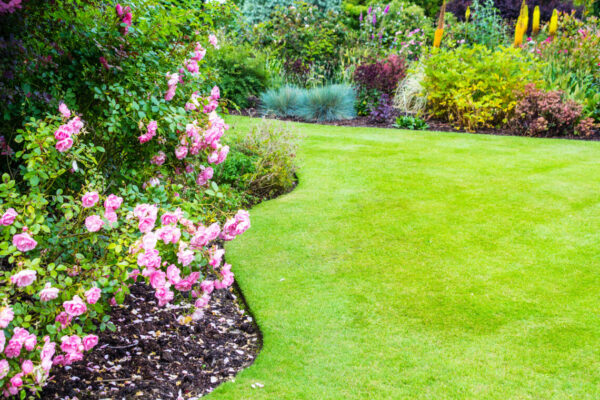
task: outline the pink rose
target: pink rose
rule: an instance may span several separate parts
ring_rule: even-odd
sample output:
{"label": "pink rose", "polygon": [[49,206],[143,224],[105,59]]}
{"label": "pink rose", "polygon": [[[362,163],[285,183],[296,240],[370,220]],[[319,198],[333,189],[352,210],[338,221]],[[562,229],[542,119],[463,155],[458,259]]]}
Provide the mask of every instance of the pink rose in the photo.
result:
{"label": "pink rose", "polygon": [[151,136],[153,136],[156,134],[157,130],[157,121],[152,120],[148,123],[147,128],[147,134]]}
{"label": "pink rose", "polygon": [[97,215],[90,215],[92,216],[88,216],[85,220],[85,225],[88,231],[91,232],[96,232],[100,230],[104,224],[104,221]]}
{"label": "pink rose", "polygon": [[161,258],[158,250],[154,249],[150,250],[147,250],[139,255],[138,254],[137,262],[140,267],[144,267],[145,266],[151,268],[156,268],[160,267],[161,262]]}
{"label": "pink rose", "polygon": [[174,297],[174,293],[167,288],[165,287],[161,287],[163,288],[158,288],[155,293],[155,297],[159,300],[159,306],[163,306],[170,302]]}
{"label": "pink rose", "polygon": [[28,233],[20,233],[22,234],[17,234],[13,236],[13,245],[15,245],[20,252],[26,252],[35,249],[37,243],[34,239],[30,237]]}
{"label": "pink rose", "polygon": [[67,138],[61,140],[57,142],[55,146],[58,151],[60,152],[64,152],[68,150],[72,147],[73,143],[73,139],[71,137],[67,137]]}
{"label": "pink rose", "polygon": [[83,344],[85,351],[89,351],[90,350],[98,344],[98,336],[94,335],[88,335],[83,338]]}
{"label": "pink rose", "polygon": [[57,298],[58,297],[59,289],[57,288],[53,288],[50,283],[46,283],[45,287],[41,290],[39,294],[40,298],[41,301],[46,302],[50,301]]}
{"label": "pink rose", "polygon": [[10,382],[12,386],[18,388],[23,385],[22,377],[22,373],[18,373],[10,379]]}
{"label": "pink rose", "polygon": [[205,293],[204,295],[196,300],[195,305],[196,308],[202,308],[206,307],[209,303],[211,298],[210,295]]}
{"label": "pink rose", "polygon": [[142,246],[144,250],[151,250],[155,248],[158,238],[156,234],[152,232],[147,232],[142,238]]}
{"label": "pink rose", "polygon": [[164,213],[161,217],[161,223],[164,225],[174,224],[177,223],[182,216],[182,212],[180,208],[178,208],[175,212],[171,213]]}
{"label": "pink rose", "polygon": [[36,335],[30,334],[29,335],[26,339],[25,338],[24,345],[27,351],[33,351],[37,343],[37,339]]}
{"label": "pink rose", "polygon": [[30,285],[36,280],[36,276],[37,272],[33,270],[23,270],[14,275],[10,277],[11,282],[18,287],[25,287]]}
{"label": "pink rose", "polygon": [[14,314],[12,308],[9,306],[4,307],[0,308],[0,328],[6,328],[14,318]]}
{"label": "pink rose", "polygon": [[67,119],[70,118],[71,114],[71,112],[68,108],[66,104],[61,102],[59,106],[59,111],[62,115],[63,117]]}
{"label": "pink rose", "polygon": [[21,366],[23,374],[26,375],[30,374],[33,370],[33,362],[30,360],[24,360]]}
{"label": "pink rose", "polygon": [[175,265],[171,264],[167,269],[167,277],[170,283],[173,284],[178,283],[181,279],[180,274],[180,270]]}
{"label": "pink rose", "polygon": [[187,146],[180,146],[176,148],[175,152],[176,158],[180,160],[186,157],[188,150]]}
{"label": "pink rose", "polygon": [[71,137],[71,133],[70,130],[68,130],[66,125],[62,125],[54,132],[54,136],[57,141],[61,141],[63,140]]}
{"label": "pink rose", "polygon": [[154,228],[155,224],[155,217],[148,216],[141,219],[138,226],[140,232],[144,233],[149,232]]}
{"label": "pink rose", "polygon": [[94,304],[100,299],[101,295],[101,289],[100,289],[96,287],[91,288],[85,292],[86,301],[90,304]]}
{"label": "pink rose", "polygon": [[220,164],[225,161],[226,158],[230,149],[229,146],[223,146],[219,151],[218,156],[216,162],[216,164]]}
{"label": "pink rose", "polygon": [[5,347],[4,354],[9,358],[14,358],[19,356],[22,348],[23,344],[17,340],[11,339],[9,342],[8,346]]}
{"label": "pink rose", "polygon": [[165,280],[166,275],[164,271],[158,270],[154,271],[150,277],[150,282],[151,286],[155,289],[163,288],[166,284],[166,278]]}
{"label": "pink rose", "polygon": [[113,194],[112,194],[108,196],[104,202],[104,206],[107,211],[113,211],[117,210],[121,206],[123,202],[122,198]]}
{"label": "pink rose", "polygon": [[151,163],[159,166],[163,164],[166,160],[166,156],[164,152],[160,151],[158,151],[160,152],[151,159]]}
{"label": "pink rose", "polygon": [[220,91],[218,86],[214,86],[211,91],[210,97],[215,100],[218,100],[220,97]]}
{"label": "pink rose", "polygon": [[110,226],[112,226],[118,221],[118,217],[116,213],[113,211],[105,211],[104,216],[105,219],[109,222]]}
{"label": "pink rose", "polygon": [[71,301],[64,301],[63,305],[67,314],[73,317],[75,317],[83,314],[87,311],[87,307],[79,296],[75,295]]}
{"label": "pink rose", "polygon": [[214,289],[214,282],[210,280],[204,280],[200,285],[201,288],[204,293],[207,294],[207,295],[212,293]]}
{"label": "pink rose", "polygon": [[80,337],[76,335],[70,336],[63,336],[61,339],[61,345],[60,347],[63,352],[68,353],[78,353],[82,352],[84,348]]}
{"label": "pink rose", "polygon": [[159,238],[166,244],[172,243],[174,244],[178,242],[181,236],[181,232],[179,228],[169,225],[160,228],[156,232]]}
{"label": "pink rose", "polygon": [[83,207],[88,208],[92,207],[97,203],[99,199],[99,194],[95,191],[91,191],[93,192],[88,192],[82,196],[82,205]]}
{"label": "pink rose", "polygon": [[206,230],[206,233],[208,241],[212,241],[218,238],[218,237],[220,233],[220,229],[219,224],[215,222],[216,223],[211,224]]}
{"label": "pink rose", "polygon": [[214,247],[209,250],[209,257],[210,255],[209,264],[212,266],[216,268],[217,267],[221,264],[223,256],[225,252],[224,249],[221,249]]}
{"label": "pink rose", "polygon": [[18,216],[18,214],[13,208],[9,208],[0,218],[0,225],[8,226],[12,224],[17,216]]}
{"label": "pink rose", "polygon": [[10,371],[10,366],[7,360],[5,359],[1,359],[0,362],[0,379],[2,379],[7,376]]}
{"label": "pink rose", "polygon": [[182,266],[186,266],[190,265],[193,261],[195,257],[195,255],[194,251],[182,249],[177,252],[178,261]]}
{"label": "pink rose", "polygon": [[59,322],[61,325],[61,329],[64,329],[70,324],[72,317],[65,312],[61,312],[56,316],[55,321]]}
{"label": "pink rose", "polygon": [[120,17],[124,16],[123,15],[123,9],[121,5],[119,4],[117,4],[115,8],[116,10],[117,15]]}

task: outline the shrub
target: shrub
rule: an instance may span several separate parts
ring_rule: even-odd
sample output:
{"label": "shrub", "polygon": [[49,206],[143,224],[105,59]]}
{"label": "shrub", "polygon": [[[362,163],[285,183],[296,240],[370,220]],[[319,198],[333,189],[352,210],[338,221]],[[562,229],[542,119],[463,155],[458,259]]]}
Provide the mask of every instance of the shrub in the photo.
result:
{"label": "shrub", "polygon": [[[295,6],[296,0],[244,0],[242,8],[242,12],[246,20],[251,24],[256,24],[267,21],[274,18],[272,14],[278,9],[283,9]],[[323,12],[332,11],[339,12],[341,8],[341,0],[309,0],[304,3],[314,6]]]}
{"label": "shrub", "polygon": [[360,28],[360,41],[373,49],[379,54],[387,54],[395,50],[408,59],[417,59],[421,53],[421,48],[430,42],[429,38],[433,31],[432,22],[424,13],[422,8],[414,4],[401,1],[394,1],[386,4],[373,4],[362,14],[358,16]]}
{"label": "shrub", "polygon": [[572,100],[565,100],[562,91],[544,91],[537,88],[533,84],[529,84],[519,96],[514,118],[510,122],[515,133],[533,136],[565,136],[574,135],[589,136],[593,134],[594,124],[590,118],[583,118],[581,105]]}
{"label": "shrub", "polygon": [[600,69],[598,65],[600,61],[600,25],[595,17],[588,18],[586,23],[568,15],[562,15],[559,20],[560,34],[555,36],[553,40],[544,40],[537,44],[536,52],[544,63],[543,69],[545,84],[545,89],[563,91],[565,95],[583,105],[583,113],[587,116],[591,116],[600,122],[600,92],[598,88],[600,81]]}
{"label": "shrub", "polygon": [[355,102],[355,95],[354,88],[348,85],[340,84],[336,85],[330,85],[306,90],[305,95],[305,99],[301,104],[298,114],[301,118],[310,121],[327,121],[349,119],[353,118],[355,114],[354,106]]}
{"label": "shrub", "polygon": [[303,90],[299,88],[291,86],[284,86],[278,89],[271,89],[260,95],[261,103],[261,112],[265,115],[275,115],[281,117],[293,117],[298,116],[299,110],[303,103],[305,94]]}
{"label": "shrub", "polygon": [[530,54],[520,49],[502,47],[496,50],[491,50],[481,45],[476,45],[471,48],[463,47],[451,50],[442,50],[435,52],[423,61],[424,71],[423,87],[427,96],[427,109],[432,116],[446,120],[457,126],[471,131],[479,128],[505,125],[512,115],[516,102],[516,93],[521,91],[527,82],[539,82],[540,76],[539,67]]}
{"label": "shrub", "polygon": [[334,75],[339,65],[340,60],[339,51],[349,39],[347,29],[338,22],[339,14],[330,10],[325,13],[317,7],[303,2],[300,2],[286,8],[279,8],[273,13],[272,18],[254,27],[252,31],[245,35],[253,46],[268,49],[276,57],[285,61],[283,65],[288,76],[292,79],[291,83],[303,86],[307,84],[308,71],[312,71],[312,75],[319,76],[318,83],[322,84]]}
{"label": "shrub", "polygon": [[[11,24],[0,23],[2,33],[11,33],[12,62],[2,59],[3,65],[10,65],[9,75],[2,75],[2,96],[11,102],[2,104],[7,136],[1,147],[10,163],[0,185],[0,273],[6,284],[0,287],[0,342],[9,342],[0,357],[0,384],[7,394],[27,396],[43,387],[53,365],[66,366],[83,358],[83,353],[96,345],[95,329],[111,329],[109,307],[123,302],[133,281],[141,279],[153,287],[160,305],[196,296],[194,314],[180,317],[180,324],[200,318],[213,289],[226,288],[234,282],[230,266],[222,262],[223,253],[216,240],[230,240],[250,227],[248,213],[240,210],[233,218],[229,203],[212,179],[212,166],[224,162],[229,148],[219,142],[228,127],[216,112],[219,106],[219,89],[215,86],[207,96],[211,71],[203,69],[204,47],[218,47],[218,39],[204,30],[215,28],[211,23],[227,17],[227,5],[205,4],[201,10],[186,10],[159,2],[142,1],[139,10],[83,2],[64,7],[44,2],[24,2],[22,12],[10,16]],[[38,88],[41,96],[31,97],[32,88]]]}
{"label": "shrub", "polygon": [[393,116],[394,112],[390,99],[388,95],[384,93],[380,97],[376,105],[372,105],[369,117],[369,121],[373,123],[380,123],[380,124],[389,122]]}
{"label": "shrub", "polygon": [[429,127],[425,120],[418,117],[409,115],[403,116],[398,116],[395,122],[394,127],[403,129],[416,130],[425,130],[429,129]]}
{"label": "shrub", "polygon": [[263,122],[253,128],[249,134],[243,136],[233,144],[235,149],[253,160],[253,167],[241,175],[240,179],[251,195],[264,199],[271,198],[290,191],[296,183],[295,173],[297,169],[296,158],[298,139],[297,134],[287,126],[268,122]]}
{"label": "shrub", "polygon": [[266,66],[266,60],[265,56],[256,50],[248,46],[235,46],[227,45],[221,47],[210,61],[210,65],[216,70],[222,97],[232,102],[234,107],[246,108],[250,105],[249,96],[257,95],[265,90],[269,82],[269,76]]}
{"label": "shrub", "polygon": [[406,71],[406,65],[404,59],[396,55],[392,54],[386,59],[370,63],[366,63],[358,66],[355,71],[354,76],[355,82],[361,87],[368,89],[375,89],[382,93],[392,96],[396,89],[399,81],[405,77]]}

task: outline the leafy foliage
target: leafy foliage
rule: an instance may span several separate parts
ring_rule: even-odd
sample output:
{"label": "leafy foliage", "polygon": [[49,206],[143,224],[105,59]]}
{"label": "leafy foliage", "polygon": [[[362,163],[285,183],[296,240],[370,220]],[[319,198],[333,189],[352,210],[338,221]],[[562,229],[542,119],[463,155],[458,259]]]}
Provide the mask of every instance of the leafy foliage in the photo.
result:
{"label": "leafy foliage", "polygon": [[354,76],[354,80],[358,85],[367,89],[374,89],[389,96],[393,95],[397,87],[399,81],[405,77],[406,71],[406,65],[404,59],[392,53],[388,58],[371,63],[366,63],[358,66],[355,71]]}
{"label": "leafy foliage", "polygon": [[409,115],[397,116],[394,127],[403,129],[416,130],[426,130],[430,128],[426,121],[416,116]]}
{"label": "leafy foliage", "polygon": [[541,77],[539,66],[533,59],[531,55],[519,49],[502,47],[496,50],[491,50],[481,45],[476,45],[471,48],[463,47],[451,50],[442,50],[434,53],[423,61],[425,76],[422,83],[427,97],[427,108],[430,114],[438,118],[442,118],[460,127],[473,130],[483,127],[490,127],[507,124],[516,104],[516,93],[521,91],[526,83],[539,81]]}
{"label": "leafy foliage", "polygon": [[[279,7],[284,9],[295,6],[297,0],[245,0],[242,7],[242,12],[246,20],[251,24],[257,24],[277,17],[273,15]],[[304,3],[315,7],[324,12],[330,11],[339,12],[341,8],[341,0],[309,0]]]}
{"label": "leafy foliage", "polygon": [[589,136],[593,134],[595,126],[591,118],[582,118],[582,106],[572,100],[564,100],[562,91],[553,91],[547,92],[536,88],[532,83],[525,87],[524,92],[519,96],[514,118],[510,122],[515,133],[533,136],[563,136],[574,135]]}

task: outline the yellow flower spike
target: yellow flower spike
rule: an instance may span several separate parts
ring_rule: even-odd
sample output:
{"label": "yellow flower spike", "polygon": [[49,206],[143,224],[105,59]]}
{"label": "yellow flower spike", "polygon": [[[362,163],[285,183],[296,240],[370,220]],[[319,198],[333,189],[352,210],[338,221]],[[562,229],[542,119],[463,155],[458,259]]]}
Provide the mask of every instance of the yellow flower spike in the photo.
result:
{"label": "yellow flower spike", "polygon": [[437,28],[434,35],[434,39],[433,46],[434,48],[438,48],[440,47],[444,29],[444,19],[446,8],[446,1],[444,0],[440,11],[439,17],[438,19]]}
{"label": "yellow flower spike", "polygon": [[470,6],[468,6],[465,13],[465,20],[468,21],[471,14]]}
{"label": "yellow flower spike", "polygon": [[524,26],[523,20],[520,16],[515,26],[514,41],[513,45],[515,46],[513,47],[518,47],[522,45],[523,41],[523,36],[525,32],[526,28]]}
{"label": "yellow flower spike", "polygon": [[524,1],[523,3],[523,7],[522,11],[523,15],[522,14],[523,29],[524,29],[523,33],[524,35],[527,31],[529,23],[529,14],[528,7]]}
{"label": "yellow flower spike", "polygon": [[556,34],[558,26],[558,13],[556,9],[554,9],[552,15],[549,26],[549,34],[550,36],[554,36]]}
{"label": "yellow flower spike", "polygon": [[540,10],[538,5],[534,9],[533,13],[532,28],[532,35],[534,36],[538,34],[540,26]]}

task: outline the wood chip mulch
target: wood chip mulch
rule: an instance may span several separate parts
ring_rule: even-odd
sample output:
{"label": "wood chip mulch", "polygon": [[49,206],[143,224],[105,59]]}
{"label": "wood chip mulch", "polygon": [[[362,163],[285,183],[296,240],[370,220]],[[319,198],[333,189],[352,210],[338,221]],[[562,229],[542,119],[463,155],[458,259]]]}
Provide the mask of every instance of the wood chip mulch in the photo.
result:
{"label": "wood chip mulch", "polygon": [[261,346],[261,335],[252,318],[240,305],[241,301],[232,289],[215,291],[202,319],[184,326],[177,322],[177,317],[189,314],[183,309],[191,308],[191,304],[166,307],[158,307],[151,288],[141,284],[131,286],[131,294],[123,305],[113,309],[111,320],[118,327],[115,332],[106,331],[99,334],[99,345],[85,356],[84,360],[67,367],[55,369],[55,374],[42,393],[43,399],[159,399],[196,398],[208,393],[221,383],[233,379],[237,372],[252,364]]}

